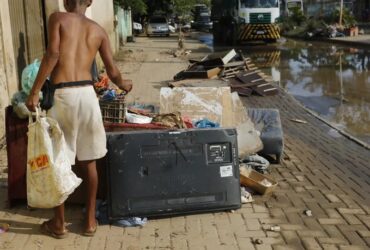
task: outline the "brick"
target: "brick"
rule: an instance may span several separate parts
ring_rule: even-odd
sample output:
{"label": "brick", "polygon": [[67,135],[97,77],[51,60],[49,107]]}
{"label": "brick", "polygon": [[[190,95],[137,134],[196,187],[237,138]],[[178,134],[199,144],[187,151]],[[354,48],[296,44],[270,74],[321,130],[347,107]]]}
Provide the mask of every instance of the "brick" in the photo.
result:
{"label": "brick", "polygon": [[315,202],[310,202],[306,203],[309,210],[310,208],[311,212],[312,210],[313,216],[317,217],[321,217],[326,216],[326,215],[325,211],[321,208],[317,202],[319,202],[317,201]]}
{"label": "brick", "polygon": [[264,205],[263,203],[262,205],[256,204],[252,204],[252,206],[254,210],[254,212],[259,213],[266,213],[270,212],[268,210]]}
{"label": "brick", "polygon": [[341,250],[368,250],[368,248],[363,246],[354,246],[356,245],[344,246],[340,245],[339,248]]}
{"label": "brick", "polygon": [[[121,249],[123,246],[123,242],[124,238],[121,236],[109,236],[106,241],[105,248],[108,249]],[[138,241],[135,243],[131,243],[130,245],[135,248],[140,249],[141,245],[141,243],[142,242]]]}
{"label": "brick", "polygon": [[281,232],[284,239],[287,244],[292,245],[290,244],[294,245],[298,245],[302,243],[301,242],[300,238],[296,232],[294,231],[283,231]]}
{"label": "brick", "polygon": [[321,250],[322,249],[318,242],[317,242],[315,238],[311,237],[304,237],[300,240],[302,240],[303,246],[307,249],[311,249],[309,250],[313,249],[311,250],[317,249]]}
{"label": "brick", "polygon": [[365,246],[366,244],[364,240],[356,233],[358,232],[352,231],[346,231],[344,234],[345,238],[351,243],[349,244],[356,245],[361,245]]}
{"label": "brick", "polygon": [[342,216],[338,213],[336,209],[328,208],[325,209],[325,210],[329,218],[342,218]]}
{"label": "brick", "polygon": [[236,236],[239,238],[248,238],[261,237],[265,237],[266,235],[266,233],[265,232],[261,230],[256,230],[252,231],[248,230],[250,231],[239,232],[235,232]]}
{"label": "brick", "polygon": [[337,209],[339,213],[344,214],[366,214],[364,210],[360,208],[339,208]]}
{"label": "brick", "polygon": [[326,250],[338,250],[339,249],[336,245],[330,244],[321,244],[322,248]]}
{"label": "brick", "polygon": [[240,250],[254,250],[255,248],[253,244],[252,243],[252,239],[250,238],[243,238],[237,237],[237,242]]}
{"label": "brick", "polygon": [[257,245],[255,246],[257,250],[272,250],[272,246],[271,245],[267,245],[261,244],[263,245]]}
{"label": "brick", "polygon": [[362,223],[366,225],[369,230],[370,228],[370,216],[368,215],[359,215],[357,216]]}
{"label": "brick", "polygon": [[343,244],[348,244],[348,241],[342,238],[331,238],[325,237],[321,237],[317,239],[320,244],[338,244],[336,245]]}
{"label": "brick", "polygon": [[206,249],[224,250],[239,250],[239,247],[235,245],[232,245],[220,244],[216,242],[208,241],[207,242],[205,245]]}
{"label": "brick", "polygon": [[284,218],[285,216],[285,211],[284,213],[283,209],[279,208],[270,208],[269,211],[272,218]]}
{"label": "brick", "polygon": [[362,223],[355,215],[351,214],[344,214],[342,215],[344,219],[349,223],[347,224],[354,225],[361,225]]}
{"label": "brick", "polygon": [[323,225],[334,225],[347,224],[343,219],[337,218],[320,218],[322,219],[318,219],[319,223]]}
{"label": "brick", "polygon": [[297,213],[290,213],[286,214],[286,216],[287,217],[289,222],[293,224],[304,224],[302,219],[300,215]]}
{"label": "brick", "polygon": [[366,230],[367,231],[359,230],[358,232],[361,237],[365,238],[366,237],[370,237],[370,231]]}
{"label": "brick", "polygon": [[156,244],[155,232],[155,228],[149,227],[146,228],[139,231],[139,240],[141,244],[142,248],[155,248]]}
{"label": "brick", "polygon": [[341,201],[336,195],[332,194],[325,194],[326,198],[332,203],[341,202]]}
{"label": "brick", "polygon": [[305,250],[305,248],[301,245],[273,245],[273,250]]}
{"label": "brick", "polygon": [[258,230],[262,228],[262,226],[258,219],[247,219],[245,220],[247,227],[247,229],[250,230]]}
{"label": "brick", "polygon": [[327,236],[325,232],[324,231],[312,230],[298,230],[297,232],[300,237],[325,237]]}
{"label": "brick", "polygon": [[303,224],[280,224],[281,229],[284,230],[294,230],[294,231],[298,230],[302,230],[306,228]]}
{"label": "brick", "polygon": [[323,229],[319,222],[318,221],[318,220],[312,217],[308,217],[303,219],[304,223],[308,229],[314,230],[318,230],[322,231]]}

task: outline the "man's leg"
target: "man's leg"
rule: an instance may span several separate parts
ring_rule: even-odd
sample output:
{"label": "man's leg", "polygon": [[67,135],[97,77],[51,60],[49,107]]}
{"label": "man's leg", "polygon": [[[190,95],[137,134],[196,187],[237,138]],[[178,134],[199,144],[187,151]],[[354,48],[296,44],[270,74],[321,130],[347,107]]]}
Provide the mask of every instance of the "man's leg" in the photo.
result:
{"label": "man's leg", "polygon": [[96,219],[95,215],[96,205],[96,199],[98,184],[98,179],[96,167],[96,162],[95,160],[93,161],[79,161],[77,165],[82,168],[83,176],[83,180],[87,194],[86,205],[86,218],[85,231],[89,232],[94,230],[96,227]]}
{"label": "man's leg", "polygon": [[[47,231],[47,233],[50,233],[50,231],[56,235],[62,235],[66,233],[67,232],[65,228],[64,208],[64,204],[54,208],[54,217],[48,221],[44,222],[43,225],[42,226],[44,231]],[[44,223],[48,225],[46,227],[49,229],[45,229],[45,227]]]}

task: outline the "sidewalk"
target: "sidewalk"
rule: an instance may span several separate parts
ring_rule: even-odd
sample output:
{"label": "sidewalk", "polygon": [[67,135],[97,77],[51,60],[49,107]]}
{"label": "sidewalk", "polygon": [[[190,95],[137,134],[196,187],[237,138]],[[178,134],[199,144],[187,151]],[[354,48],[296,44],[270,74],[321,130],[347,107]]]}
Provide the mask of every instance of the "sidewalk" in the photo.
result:
{"label": "sidewalk", "polygon": [[370,47],[370,35],[366,35],[351,36],[341,37],[331,38],[327,40],[332,41],[338,43],[339,43],[356,46],[363,46]]}
{"label": "sidewalk", "polygon": [[[6,208],[6,188],[0,186],[0,222],[5,222],[11,225],[10,231],[0,235],[0,249],[127,249],[131,250],[146,249],[196,249],[209,250],[258,249],[370,249],[370,151],[349,140],[310,114],[291,96],[282,91],[276,97],[259,97],[255,96],[242,99],[247,107],[258,107],[279,108],[284,129],[285,151],[281,165],[272,165],[272,174],[280,185],[270,197],[254,196],[255,202],[244,205],[240,210],[174,217],[170,218],[151,220],[142,228],[123,228],[105,225],[100,226],[95,237],[87,238],[80,235],[82,214],[81,206],[67,205],[66,217],[71,233],[67,239],[57,241],[38,232],[39,223],[51,216],[51,210],[27,210],[24,205],[11,209]],[[135,86],[129,101],[149,103],[159,103],[159,88],[166,85],[177,72],[187,67],[186,61],[174,57],[167,52],[177,47],[176,37],[164,38],[152,38],[140,37],[133,43],[127,44],[117,57],[123,77],[133,79]],[[197,41],[188,39],[185,46],[192,51],[191,57],[195,58],[207,53],[207,49]],[[282,230],[277,232],[267,230],[278,224]],[[306,120],[307,124],[294,123],[291,119]],[[312,217],[304,214],[306,209],[312,210]],[[254,239],[260,239],[263,244],[253,244]]]}

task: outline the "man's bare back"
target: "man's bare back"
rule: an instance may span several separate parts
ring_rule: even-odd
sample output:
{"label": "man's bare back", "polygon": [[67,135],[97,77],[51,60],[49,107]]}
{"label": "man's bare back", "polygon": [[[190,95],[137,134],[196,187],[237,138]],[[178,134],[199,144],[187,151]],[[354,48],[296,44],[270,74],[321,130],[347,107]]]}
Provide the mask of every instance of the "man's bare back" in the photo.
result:
{"label": "man's bare back", "polygon": [[59,12],[53,14],[50,18],[51,21],[55,21],[55,25],[59,28],[52,33],[58,32],[60,37],[59,54],[59,59],[57,64],[51,74],[51,81],[55,84],[63,82],[69,82],[87,80],[91,80],[91,66],[96,55],[104,40],[106,40],[107,36],[104,30],[97,24],[83,15],[72,13],[63,13]]}
{"label": "man's bare back", "polygon": [[57,84],[64,82],[71,82],[88,80],[92,80],[91,71],[91,67],[98,50],[102,59],[109,77],[118,87],[128,92],[132,89],[132,82],[129,80],[123,80],[120,72],[114,62],[109,40],[108,36],[103,28],[93,21],[89,19],[82,13],[70,11],[68,12],[57,12],[52,14],[49,18],[48,26],[49,36],[49,42],[47,50],[42,62],[32,90],[26,104],[30,110],[34,111],[39,102],[39,93],[47,77],[50,76],[52,83]]}

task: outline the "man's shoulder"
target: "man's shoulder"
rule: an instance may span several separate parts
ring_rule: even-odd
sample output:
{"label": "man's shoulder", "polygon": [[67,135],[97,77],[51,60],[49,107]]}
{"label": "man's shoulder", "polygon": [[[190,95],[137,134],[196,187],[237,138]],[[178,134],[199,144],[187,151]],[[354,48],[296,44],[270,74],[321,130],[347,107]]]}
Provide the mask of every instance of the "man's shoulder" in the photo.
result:
{"label": "man's shoulder", "polygon": [[69,13],[63,12],[56,12],[52,13],[49,17],[49,22],[58,23],[62,22],[64,20],[68,20],[70,18],[68,14]]}

